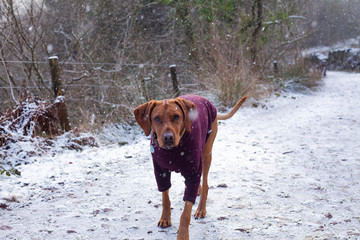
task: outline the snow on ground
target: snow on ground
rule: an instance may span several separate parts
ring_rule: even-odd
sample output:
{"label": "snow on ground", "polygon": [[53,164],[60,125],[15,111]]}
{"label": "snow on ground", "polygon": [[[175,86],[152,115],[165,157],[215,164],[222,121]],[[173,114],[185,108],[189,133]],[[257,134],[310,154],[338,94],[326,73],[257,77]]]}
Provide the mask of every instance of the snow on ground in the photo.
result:
{"label": "snow on ground", "polygon": [[[360,74],[329,72],[320,91],[305,94],[291,93],[269,99],[265,104],[267,108],[243,108],[231,119],[220,123],[218,135],[213,152],[213,161],[209,177],[210,188],[206,218],[199,220],[191,219],[190,238],[211,240],[224,239],[360,239],[360,108]],[[35,163],[21,166],[22,177],[0,177],[0,203],[7,205],[6,209],[0,209],[0,239],[175,239],[183,204],[182,198],[184,186],[182,177],[176,173],[172,175],[173,186],[170,191],[172,203],[172,227],[162,230],[156,226],[161,213],[161,194],[157,191],[149,149],[149,139],[140,135],[137,141],[124,146],[114,145],[104,145],[97,148],[89,148],[79,152],[69,150],[52,156],[41,157]]]}

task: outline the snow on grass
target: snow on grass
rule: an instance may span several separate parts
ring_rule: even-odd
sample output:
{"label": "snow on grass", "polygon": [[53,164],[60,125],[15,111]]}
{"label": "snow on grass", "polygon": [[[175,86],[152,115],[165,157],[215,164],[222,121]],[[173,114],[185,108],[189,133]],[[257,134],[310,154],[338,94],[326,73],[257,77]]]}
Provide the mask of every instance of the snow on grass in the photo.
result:
{"label": "snow on grass", "polygon": [[[190,239],[355,239],[360,238],[360,142],[360,113],[358,105],[360,101],[360,74],[329,72],[320,91],[304,94],[290,93],[267,100],[265,108],[242,108],[232,119],[220,122],[218,135],[213,148],[213,160],[209,176],[210,186],[206,218],[198,220],[192,218],[190,228]],[[149,140],[137,131],[117,129],[109,132],[109,137],[102,136],[99,148],[86,148],[81,152],[67,150],[39,157],[35,163],[21,166],[22,177],[0,177],[0,239],[175,239],[183,206],[182,198],[184,189],[183,178],[178,174],[172,174],[172,187],[169,192],[172,203],[172,226],[167,229],[158,229],[157,224],[161,214],[161,195],[157,190],[150,153]],[[115,140],[117,130],[120,140]],[[119,144],[125,141],[129,144]]]}

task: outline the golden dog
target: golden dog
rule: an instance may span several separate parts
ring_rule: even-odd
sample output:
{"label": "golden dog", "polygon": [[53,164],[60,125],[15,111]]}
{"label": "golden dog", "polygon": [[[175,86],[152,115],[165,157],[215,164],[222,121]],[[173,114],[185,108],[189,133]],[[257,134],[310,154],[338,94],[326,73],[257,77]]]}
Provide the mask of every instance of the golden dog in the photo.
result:
{"label": "golden dog", "polygon": [[[177,239],[189,239],[189,227],[192,208],[198,193],[200,194],[200,201],[197,209],[195,213],[195,218],[204,218],[206,214],[206,202],[209,188],[208,183],[208,174],[212,158],[212,147],[217,133],[218,127],[217,121],[231,118],[247,98],[246,96],[239,100],[230,112],[225,115],[218,115],[215,108],[207,99],[194,95],[187,95],[172,99],[157,101],[153,100],[139,106],[134,111],[135,118],[147,137],[152,132],[151,147],[151,151],[153,158],[155,174],[159,189],[162,193],[162,214],[158,224],[159,227],[164,228],[171,226],[171,205],[169,197],[170,179],[170,171],[180,172],[185,178],[185,184],[186,186],[184,198],[185,204],[180,220],[180,225],[178,231]],[[202,188],[199,183],[202,174]]]}

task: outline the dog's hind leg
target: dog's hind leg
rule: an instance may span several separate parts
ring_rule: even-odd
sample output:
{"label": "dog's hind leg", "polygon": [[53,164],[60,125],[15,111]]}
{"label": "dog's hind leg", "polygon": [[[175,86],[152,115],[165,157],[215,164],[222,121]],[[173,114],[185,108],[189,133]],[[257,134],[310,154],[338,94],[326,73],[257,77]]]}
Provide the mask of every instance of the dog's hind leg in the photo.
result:
{"label": "dog's hind leg", "polygon": [[202,159],[203,163],[202,172],[202,184],[200,198],[199,204],[197,209],[195,213],[195,218],[204,218],[206,214],[206,204],[209,186],[208,185],[208,175],[211,163],[212,157],[212,149],[213,145],[217,132],[218,128],[217,119],[215,119],[215,120],[212,124],[212,131],[209,136],[204,149]]}

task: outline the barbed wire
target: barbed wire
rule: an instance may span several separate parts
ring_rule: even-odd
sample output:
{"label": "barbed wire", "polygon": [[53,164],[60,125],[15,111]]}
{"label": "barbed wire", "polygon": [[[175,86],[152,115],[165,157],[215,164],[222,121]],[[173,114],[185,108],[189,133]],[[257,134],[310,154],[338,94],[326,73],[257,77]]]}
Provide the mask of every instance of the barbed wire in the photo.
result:
{"label": "barbed wire", "polygon": [[46,89],[44,88],[49,88],[50,86],[47,87],[47,86],[30,87],[14,86],[16,87],[0,87],[0,89],[25,89],[23,88],[30,89],[37,89],[41,88]]}
{"label": "barbed wire", "polygon": [[[76,83],[70,84],[72,83],[68,84],[64,84],[61,86],[66,87],[104,87],[102,88],[111,87],[125,87],[123,86],[103,84],[82,84]],[[168,79],[171,77],[168,75],[164,76],[159,76],[155,77],[151,76],[144,77],[145,82],[152,81],[157,82],[155,81],[161,80]],[[50,88],[51,86],[51,80],[49,79],[45,79],[44,81],[45,83],[49,83],[49,85],[43,85],[26,87],[28,89],[46,88]],[[92,77],[88,76],[90,77],[84,77],[84,78],[80,80],[76,80],[73,82],[83,82],[96,81],[99,79]],[[13,87],[7,86],[1,86],[3,84],[0,84],[0,90],[1,89],[23,89],[24,87],[22,86],[11,86]],[[108,83],[110,82],[115,84],[116,80],[108,78],[101,78],[102,83]],[[185,74],[177,74],[177,77],[180,78],[185,77]],[[69,78],[69,82],[73,81],[75,79],[73,78]]]}
{"label": "barbed wire", "polygon": [[[141,68],[145,66],[156,67],[168,67],[172,65],[174,65],[178,67],[182,67],[186,65],[180,64],[164,64],[144,63],[120,63],[100,62],[59,62],[59,64],[68,65],[100,65],[119,66],[133,67],[137,67]],[[43,61],[31,61],[25,60],[27,61],[15,60],[1,60],[0,62],[7,63],[24,63],[43,64],[49,64],[49,62]]]}

